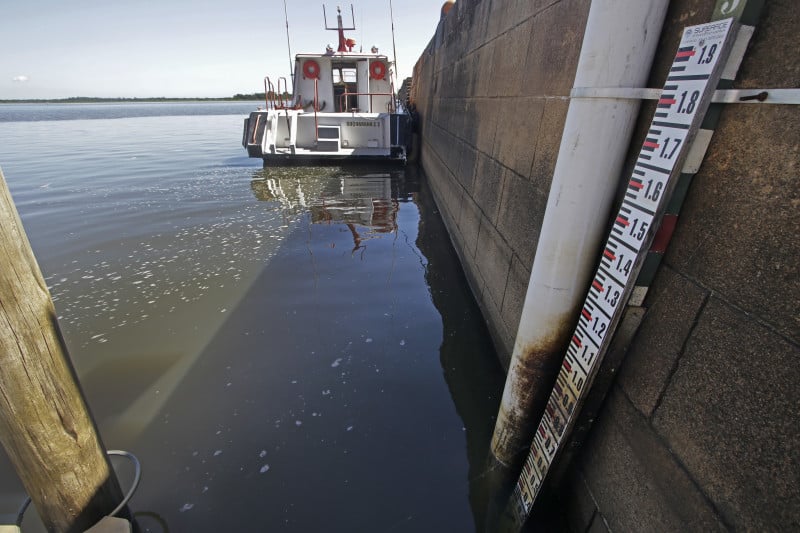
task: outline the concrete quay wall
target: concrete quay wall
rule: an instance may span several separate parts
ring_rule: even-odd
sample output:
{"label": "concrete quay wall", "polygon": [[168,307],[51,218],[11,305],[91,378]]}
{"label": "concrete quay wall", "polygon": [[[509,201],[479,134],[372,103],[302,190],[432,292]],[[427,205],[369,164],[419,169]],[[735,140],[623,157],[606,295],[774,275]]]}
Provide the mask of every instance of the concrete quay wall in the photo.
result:
{"label": "concrete quay wall", "polygon": [[412,95],[421,119],[421,162],[428,176],[443,217],[477,299],[492,332],[502,362],[507,368],[517,329],[560,142],[589,5],[586,0],[537,1],[523,0],[460,1],[442,20],[435,36],[414,69]]}
{"label": "concrete quay wall", "polygon": [[[797,398],[800,380],[800,253],[800,110],[797,105],[725,104],[703,164],[691,184],[669,248],[644,303],[646,313],[591,432],[571,466],[567,480],[559,489],[571,531],[793,531],[800,530],[800,408]],[[440,23],[434,38],[416,66],[411,94],[420,116],[421,160],[439,208],[505,366],[511,353],[549,191],[590,3],[586,0],[461,0]],[[734,87],[745,89],[800,88],[800,22],[794,0],[766,0]],[[672,0],[647,86],[662,87],[683,27],[711,20],[714,1]],[[626,181],[654,109],[654,103],[644,103],[621,182]]]}

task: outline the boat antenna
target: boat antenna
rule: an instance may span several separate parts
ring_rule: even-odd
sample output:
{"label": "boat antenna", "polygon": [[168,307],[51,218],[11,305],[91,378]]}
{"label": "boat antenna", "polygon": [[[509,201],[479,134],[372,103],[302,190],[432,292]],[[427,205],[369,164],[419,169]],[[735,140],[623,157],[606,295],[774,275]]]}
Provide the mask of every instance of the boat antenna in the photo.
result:
{"label": "boat antenna", "polygon": [[286,1],[287,0],[283,0],[284,6],[286,28],[287,42],[287,47],[289,56],[290,76],[292,80],[294,88],[295,81],[294,78],[294,73],[290,42],[288,16]]}
{"label": "boat antenna", "polygon": [[[337,31],[339,36],[339,43],[337,52],[347,52],[349,47],[352,52],[352,48],[356,43],[351,40],[345,38],[344,30],[355,30],[355,22],[353,5],[351,3],[351,9],[352,27],[344,27],[342,22],[341,7],[337,5],[337,27],[328,27],[325,5],[323,3],[323,14],[325,18],[325,26],[326,30]],[[348,45],[348,41],[352,43],[352,45]]]}
{"label": "boat antenna", "polygon": [[395,32],[393,14],[392,0],[389,0],[390,8],[390,14],[392,35],[392,39],[394,60],[395,79],[399,82],[397,59],[396,55]]}

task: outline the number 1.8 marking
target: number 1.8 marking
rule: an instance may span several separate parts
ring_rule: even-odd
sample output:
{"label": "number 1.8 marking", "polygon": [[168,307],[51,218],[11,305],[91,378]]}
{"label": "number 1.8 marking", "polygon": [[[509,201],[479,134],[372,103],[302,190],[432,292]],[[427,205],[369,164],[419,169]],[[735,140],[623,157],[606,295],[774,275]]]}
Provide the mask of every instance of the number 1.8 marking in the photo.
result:
{"label": "number 1.8 marking", "polygon": [[[700,96],[700,90],[695,90],[689,95],[689,91],[683,91],[680,96],[680,100],[678,103],[677,113],[690,114],[694,111],[698,100]],[[689,101],[685,102],[688,94],[689,96]]]}

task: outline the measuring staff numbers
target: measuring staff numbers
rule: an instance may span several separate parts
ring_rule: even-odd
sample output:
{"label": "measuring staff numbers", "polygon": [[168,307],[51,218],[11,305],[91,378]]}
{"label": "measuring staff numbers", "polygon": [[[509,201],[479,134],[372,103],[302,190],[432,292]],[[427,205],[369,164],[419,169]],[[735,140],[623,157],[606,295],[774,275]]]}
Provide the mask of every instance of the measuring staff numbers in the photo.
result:
{"label": "measuring staff numbers", "polygon": [[510,510],[516,523],[521,526],[529,513],[555,456],[569,430],[599,367],[653,237],[659,221],[687,150],[690,138],[697,129],[714,90],[722,67],[721,58],[727,56],[730,46],[732,19],[686,28],[658,102],[655,114],[637,159],[622,202],[603,250],[601,260],[590,287],[555,384],[538,427],[527,459],[512,496]]}

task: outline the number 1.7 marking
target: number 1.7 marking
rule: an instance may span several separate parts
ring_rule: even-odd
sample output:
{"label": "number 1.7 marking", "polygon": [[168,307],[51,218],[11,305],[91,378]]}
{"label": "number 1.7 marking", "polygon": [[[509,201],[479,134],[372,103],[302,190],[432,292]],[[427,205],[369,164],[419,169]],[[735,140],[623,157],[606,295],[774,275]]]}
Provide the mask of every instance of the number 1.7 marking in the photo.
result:
{"label": "number 1.7 marking", "polygon": [[[667,138],[663,143],[662,149],[660,153],[660,157],[666,159],[672,159],[675,154],[682,143],[682,139],[676,138],[675,139]],[[670,148],[671,141],[675,145]]]}

